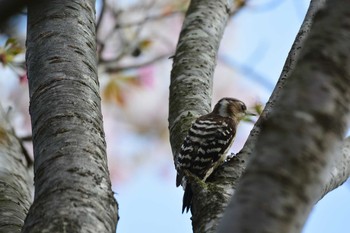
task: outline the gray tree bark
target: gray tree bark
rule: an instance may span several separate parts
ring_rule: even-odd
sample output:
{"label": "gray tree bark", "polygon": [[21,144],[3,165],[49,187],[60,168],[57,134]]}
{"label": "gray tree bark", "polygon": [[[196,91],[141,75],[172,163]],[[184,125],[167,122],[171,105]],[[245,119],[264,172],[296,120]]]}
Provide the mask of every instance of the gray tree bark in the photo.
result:
{"label": "gray tree bark", "polygon": [[28,6],[27,63],[30,98],[30,110],[32,125],[34,152],[35,193],[34,202],[29,211],[22,232],[115,232],[117,220],[117,204],[113,196],[107,165],[106,152],[106,146],[103,129],[100,102],[95,39],[95,0],[60,0],[46,1],[34,1]]}
{"label": "gray tree bark", "polygon": [[[192,215],[192,223],[194,232],[216,232],[221,218],[226,207],[236,189],[238,181],[245,169],[255,148],[257,139],[260,135],[262,128],[270,118],[271,112],[275,108],[275,104],[280,105],[279,103],[283,101],[287,101],[284,106],[288,111],[289,105],[292,101],[288,100],[291,96],[280,98],[285,89],[291,88],[286,86],[295,67],[300,54],[304,47],[304,43],[308,35],[315,13],[324,6],[325,0],[313,0],[311,3],[307,14],[286,61],[280,78],[273,93],[262,114],[251,133],[242,151],[233,159],[220,168],[215,174],[208,179],[208,187],[199,186],[194,185],[195,195],[193,202]],[[326,170],[324,174],[324,181],[318,185],[315,191],[318,200],[328,192],[339,186],[349,177],[350,169],[349,165],[350,159],[349,144],[348,139],[341,145],[337,145],[335,141],[326,145],[335,146],[332,154],[334,159],[329,161],[332,170]],[[185,119],[182,116],[201,106],[195,106],[196,103],[192,103],[192,106],[181,103],[181,98],[188,99],[195,93],[204,93],[205,90],[193,90],[185,85],[182,86],[178,83],[172,82],[170,88],[177,91],[187,87],[186,91],[177,97],[179,102],[177,113],[172,113],[170,108],[169,117],[173,114],[172,118]],[[178,121],[179,128],[173,128],[170,123],[170,135],[174,156],[176,156],[177,151],[190,124],[196,116],[191,116],[187,121]],[[245,226],[249,227],[255,225],[255,221],[245,221]],[[268,174],[276,174],[275,180],[281,178],[280,173],[273,171],[269,172]],[[191,56],[192,60],[197,60],[197,54],[189,52],[187,56]],[[306,159],[305,167],[314,165],[312,161]],[[186,39],[180,35],[179,42],[184,43]],[[225,232],[233,232],[229,224]],[[264,232],[263,229],[254,228],[255,232]],[[170,94],[170,106],[175,102]],[[232,217],[227,217],[227,223],[232,222]],[[266,188],[261,185],[259,187],[260,192]],[[174,60],[174,67],[180,65]],[[296,89],[293,93],[293,98],[296,98]],[[312,114],[318,114],[313,112],[319,109],[312,109]],[[186,51],[181,51],[181,55],[186,54]],[[188,66],[186,71],[191,70],[191,66]],[[176,74],[181,77],[182,71]],[[197,20],[205,21],[205,17]],[[211,86],[206,88],[211,92]],[[195,0],[191,4],[198,4]],[[207,55],[200,54],[201,58]],[[171,76],[173,81],[173,77],[174,68]],[[254,211],[249,214],[254,216]],[[183,27],[188,26],[185,22]],[[307,108],[305,104],[302,108]],[[182,107],[186,111],[181,111]],[[286,119],[290,119],[287,114]],[[263,144],[258,145],[263,148]],[[280,162],[277,158],[275,162]],[[177,50],[176,55],[180,52]]]}
{"label": "gray tree bark", "polygon": [[6,114],[0,105],[0,233],[10,233],[21,232],[24,221],[32,200],[32,179],[32,166],[27,161],[23,152],[22,147],[18,139],[14,134],[13,130],[6,118]]}
{"label": "gray tree bark", "polygon": [[336,152],[343,139],[348,126],[350,109],[349,103],[350,99],[350,46],[348,42],[350,38],[350,2],[346,1],[335,0],[328,2],[325,8],[317,13],[308,38],[305,43],[299,59],[271,114],[262,125],[252,156],[253,157],[240,181],[236,191],[225,213],[219,232],[278,232],[295,233],[300,232],[312,207],[319,199],[324,187],[327,175],[331,170]]}

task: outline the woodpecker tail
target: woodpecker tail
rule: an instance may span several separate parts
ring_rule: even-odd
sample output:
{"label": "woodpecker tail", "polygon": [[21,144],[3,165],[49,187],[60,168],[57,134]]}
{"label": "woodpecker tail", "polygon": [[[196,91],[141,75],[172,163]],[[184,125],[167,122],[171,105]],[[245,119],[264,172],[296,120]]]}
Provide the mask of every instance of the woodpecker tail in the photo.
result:
{"label": "woodpecker tail", "polygon": [[182,183],[183,175],[181,172],[178,172],[176,178],[176,187],[177,187]]}
{"label": "woodpecker tail", "polygon": [[192,202],[193,194],[191,186],[189,182],[187,182],[183,198],[183,202],[182,213],[184,213],[185,208],[186,210],[186,212],[188,212],[191,206]]}

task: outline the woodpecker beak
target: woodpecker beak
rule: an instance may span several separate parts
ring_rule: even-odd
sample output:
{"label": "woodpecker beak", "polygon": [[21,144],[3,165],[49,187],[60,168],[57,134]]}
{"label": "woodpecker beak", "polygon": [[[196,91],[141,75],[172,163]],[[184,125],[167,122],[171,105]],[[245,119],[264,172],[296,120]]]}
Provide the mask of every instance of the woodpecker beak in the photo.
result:
{"label": "woodpecker beak", "polygon": [[245,112],[246,116],[257,116],[257,114],[252,112],[247,111]]}

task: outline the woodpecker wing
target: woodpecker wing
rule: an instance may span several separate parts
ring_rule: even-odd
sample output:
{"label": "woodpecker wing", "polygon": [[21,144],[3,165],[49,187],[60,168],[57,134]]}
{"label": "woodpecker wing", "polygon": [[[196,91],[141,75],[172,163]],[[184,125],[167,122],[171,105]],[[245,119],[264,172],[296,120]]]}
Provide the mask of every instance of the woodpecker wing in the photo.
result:
{"label": "woodpecker wing", "polygon": [[186,170],[190,171],[193,174],[204,180],[214,171],[216,167],[222,163],[226,156],[228,150],[232,144],[236,131],[236,127],[234,122],[231,118],[208,114],[197,119],[192,125],[188,133],[180,150],[177,161],[177,168],[179,172],[177,178],[177,186],[180,185],[183,175],[181,171]]}

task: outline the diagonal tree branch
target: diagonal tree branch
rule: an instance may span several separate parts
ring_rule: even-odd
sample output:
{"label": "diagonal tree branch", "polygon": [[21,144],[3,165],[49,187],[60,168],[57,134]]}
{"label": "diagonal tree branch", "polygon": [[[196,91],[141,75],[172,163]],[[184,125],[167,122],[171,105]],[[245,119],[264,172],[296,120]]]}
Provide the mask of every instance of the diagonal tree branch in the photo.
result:
{"label": "diagonal tree branch", "polygon": [[261,125],[262,130],[258,136],[252,159],[240,181],[238,188],[230,204],[227,209],[219,232],[294,232],[300,232],[307,216],[315,202],[319,200],[325,183],[324,179],[334,164],[334,154],[345,133],[348,122],[350,91],[350,45],[346,42],[350,36],[349,24],[340,22],[348,22],[350,15],[350,4],[342,1],[329,1],[328,6],[317,13],[308,38],[305,42],[298,61],[283,90],[272,113]]}

